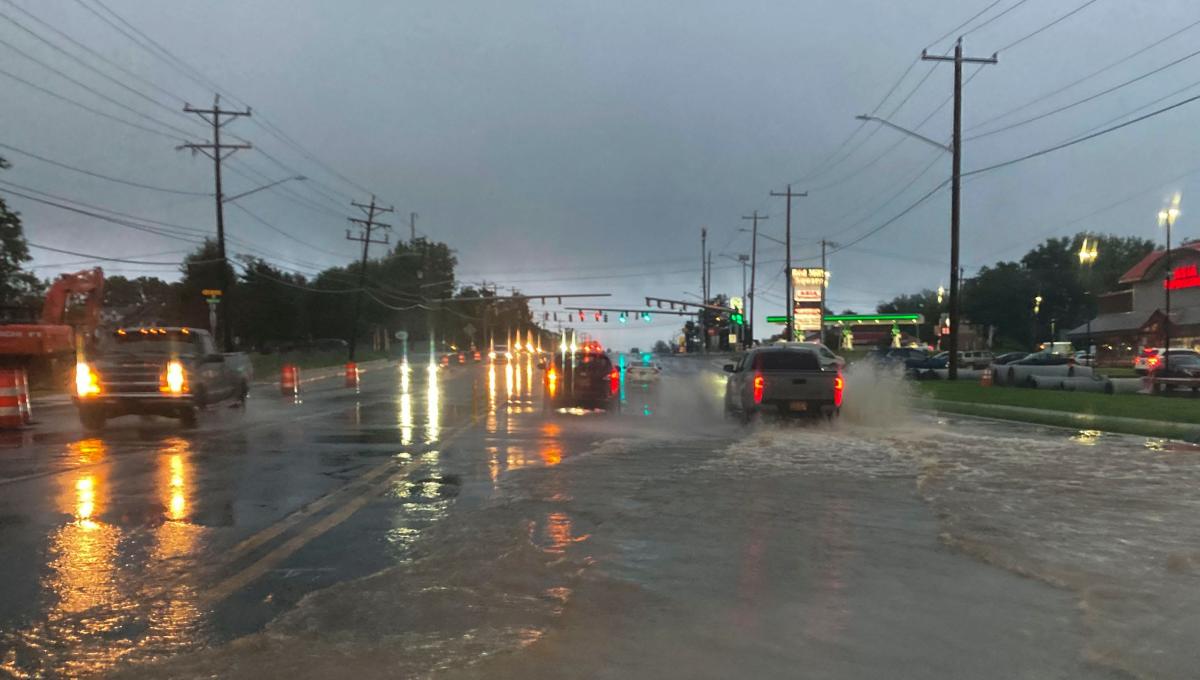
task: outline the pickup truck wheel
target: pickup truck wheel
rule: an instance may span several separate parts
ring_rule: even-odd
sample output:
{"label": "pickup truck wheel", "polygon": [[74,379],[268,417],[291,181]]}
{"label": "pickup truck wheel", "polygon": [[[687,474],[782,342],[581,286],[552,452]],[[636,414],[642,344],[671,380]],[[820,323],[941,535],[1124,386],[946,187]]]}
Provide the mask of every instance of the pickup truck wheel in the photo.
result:
{"label": "pickup truck wheel", "polygon": [[248,398],[249,390],[249,386],[246,381],[242,380],[239,385],[237,395],[237,401],[244,406]]}
{"label": "pickup truck wheel", "polygon": [[179,414],[179,419],[181,424],[184,428],[191,429],[197,427],[197,407],[189,405],[182,408]]}
{"label": "pickup truck wheel", "polygon": [[103,430],[106,424],[107,417],[101,409],[92,407],[80,408],[79,413],[80,420],[85,430],[96,432]]}

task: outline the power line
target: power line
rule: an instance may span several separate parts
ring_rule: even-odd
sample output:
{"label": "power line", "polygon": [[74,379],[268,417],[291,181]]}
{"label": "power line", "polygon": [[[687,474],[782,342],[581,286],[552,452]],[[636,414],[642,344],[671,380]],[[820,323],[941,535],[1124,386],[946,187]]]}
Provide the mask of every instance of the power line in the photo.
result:
{"label": "power line", "polygon": [[[181,115],[178,111],[137,89],[132,87],[118,79],[111,76],[87,61],[73,54],[4,13],[0,11],[0,18],[4,19],[24,32],[59,53],[64,55],[81,66],[140,98],[175,115]],[[34,60],[31,56],[8,44],[11,49],[19,51],[27,58]],[[53,68],[39,61],[43,65],[49,68]]]}
{"label": "power line", "polygon": [[1107,134],[1178,108],[1200,99],[1200,95],[1196,95],[1130,120],[1081,137],[1012,159],[963,173],[963,177],[976,175],[1011,165],[1054,152]]}
{"label": "power line", "polygon": [[211,193],[190,191],[157,186],[120,178],[89,170],[51,159],[1,142],[0,147],[8,150],[61,168],[108,181],[138,188],[172,194],[194,196],[211,196]]}
{"label": "power line", "polygon": [[1197,20],[1176,31],[1155,40],[1141,48],[1078,79],[1042,95],[1021,105],[972,125],[969,129],[977,129],[1050,98],[1130,60],[1199,25],[1200,20]]}
{"label": "power line", "polygon": [[0,69],[0,74],[47,95],[68,103],[94,114],[127,126],[174,140],[179,140],[177,136],[169,134],[158,129],[148,127],[105,112],[39,85],[5,70]]}
{"label": "power line", "polygon": [[179,134],[187,136],[189,132],[138,110],[118,100],[107,95],[76,79],[57,68],[31,55],[0,37],[0,45],[3,45],[28,60],[55,74],[80,88],[109,103],[131,113],[140,118],[147,120]]}
{"label": "power line", "polygon": [[345,253],[339,253],[319,247],[298,238],[290,234],[284,230],[268,222],[238,203],[232,203],[236,208],[260,224],[295,242],[317,251],[337,257],[346,257]]}
{"label": "power line", "polygon": [[1200,50],[1192,52],[1169,63],[1087,97],[1067,104],[1035,116],[965,138],[969,141],[992,135],[1025,125],[1088,102],[1142,80],[1169,68],[1200,55]]}
{"label": "power line", "polygon": [[[994,0],[980,11],[934,40],[927,45],[926,49],[932,49],[936,44],[953,35],[979,17],[999,4],[1003,0]],[[914,65],[919,61],[915,59]]]}
{"label": "power line", "polygon": [[[0,180],[0,185],[14,187],[20,191],[5,190],[9,193],[38,202],[94,217],[118,224],[130,226],[161,235],[175,237],[186,235],[192,237],[179,240],[192,240],[198,243],[203,241],[195,241],[195,235],[204,236],[208,233],[203,230],[137,216],[90,204],[31,188],[4,180]],[[27,192],[45,197],[51,200],[42,199],[20,192]],[[85,209],[79,209],[62,203],[70,203]],[[119,217],[111,218],[112,214]]]}
{"label": "power line", "polygon": [[[107,257],[94,254],[75,251],[47,246],[31,242],[27,242],[28,246],[38,249],[81,257],[88,257],[92,260],[123,263],[152,266],[180,266],[184,263],[180,261],[168,262],[159,262]],[[188,264],[197,264],[219,262],[219,259],[211,259],[194,261]]]}
{"label": "power line", "polygon": [[184,99],[117,63],[96,50],[84,44],[47,22],[41,19],[15,3],[11,0],[2,0],[7,4],[38,24],[54,33],[75,46],[126,75],[175,100],[180,104],[184,104]]}
{"label": "power line", "polygon": [[1096,0],[1086,0],[1083,4],[1052,21],[1006,45],[998,50],[997,52],[1005,51],[1039,34],[1079,12],[1098,1]]}
{"label": "power line", "polygon": [[1027,2],[1029,0],[1018,0],[1016,3],[976,26],[966,31],[959,37],[964,37],[981,29],[1011,12]]}

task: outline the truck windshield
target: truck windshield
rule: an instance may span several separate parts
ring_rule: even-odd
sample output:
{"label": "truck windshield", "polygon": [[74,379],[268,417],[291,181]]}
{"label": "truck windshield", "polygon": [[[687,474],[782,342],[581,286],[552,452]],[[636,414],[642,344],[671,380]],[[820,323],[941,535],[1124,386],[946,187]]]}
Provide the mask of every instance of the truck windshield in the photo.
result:
{"label": "truck windshield", "polygon": [[163,330],[158,332],[150,332],[144,333],[132,331],[112,333],[110,349],[114,351],[140,354],[187,355],[201,354],[200,337],[193,333],[184,333],[180,331],[169,331]]}
{"label": "truck windshield", "polygon": [[758,370],[819,370],[820,366],[815,353],[806,351],[775,351],[760,353],[755,357],[754,368]]}

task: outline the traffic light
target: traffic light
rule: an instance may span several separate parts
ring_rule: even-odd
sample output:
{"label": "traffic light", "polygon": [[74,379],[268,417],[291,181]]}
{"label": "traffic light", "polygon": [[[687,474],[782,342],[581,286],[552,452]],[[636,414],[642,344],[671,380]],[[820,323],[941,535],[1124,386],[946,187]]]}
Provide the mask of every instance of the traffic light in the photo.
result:
{"label": "traffic light", "polygon": [[579,310],[579,321],[582,322],[585,320],[585,314],[583,310]]}
{"label": "traffic light", "polygon": [[739,312],[731,313],[730,318],[731,323],[739,326],[744,324],[744,315]]}
{"label": "traffic light", "polygon": [[649,323],[651,320],[651,314],[648,312],[643,312],[642,315],[642,320],[645,322]]}
{"label": "traffic light", "polygon": [[600,311],[596,311],[594,314],[594,318],[596,322],[602,321],[601,320],[601,316],[602,316]]}
{"label": "traffic light", "polygon": [[620,323],[627,323],[627,315],[625,312],[621,312],[618,318]]}

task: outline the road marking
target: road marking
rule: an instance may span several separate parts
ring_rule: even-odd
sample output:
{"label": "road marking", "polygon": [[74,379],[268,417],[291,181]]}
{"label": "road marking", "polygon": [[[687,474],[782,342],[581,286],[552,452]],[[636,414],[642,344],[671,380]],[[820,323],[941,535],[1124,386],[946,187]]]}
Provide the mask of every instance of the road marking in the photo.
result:
{"label": "road marking", "polygon": [[[316,512],[313,506],[321,502],[321,509],[348,494],[351,486],[365,488],[350,497],[345,503],[253,563],[205,590],[203,599],[208,605],[221,601],[260,577],[313,540],[342,523],[417,466],[418,462],[410,462],[375,484],[369,485],[361,483],[368,475],[377,476],[383,466],[391,465],[391,461],[373,468],[339,490],[300,510],[243,542],[252,542],[255,548]],[[474,424],[472,420],[454,430],[439,441],[439,447],[449,444]],[[271,537],[258,540],[259,535],[269,533]],[[287,525],[276,530],[276,525]]]}

